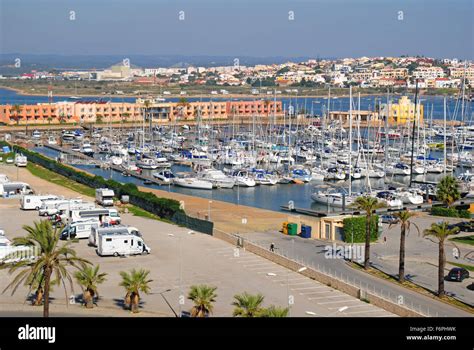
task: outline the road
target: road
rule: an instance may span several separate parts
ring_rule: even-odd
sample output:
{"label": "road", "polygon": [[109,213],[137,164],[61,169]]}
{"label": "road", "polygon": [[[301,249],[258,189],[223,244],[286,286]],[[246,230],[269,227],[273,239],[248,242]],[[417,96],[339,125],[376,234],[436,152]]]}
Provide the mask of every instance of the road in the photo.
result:
{"label": "road", "polygon": [[473,316],[472,314],[431,298],[409,290],[389,281],[385,281],[352,268],[348,265],[344,259],[332,258],[325,257],[325,246],[333,244],[325,241],[304,239],[299,237],[295,237],[284,235],[278,232],[242,233],[243,238],[268,248],[273,242],[279,253],[299,261],[308,266],[313,267],[331,274],[348,281],[353,284],[360,285],[367,290],[373,291],[395,301],[401,296],[405,305],[412,309],[420,311],[425,315],[444,317],[460,317]]}
{"label": "road", "polygon": [[[411,225],[411,231],[406,237],[406,249],[405,268],[407,278],[417,284],[432,291],[436,292],[438,288],[438,241],[431,237],[424,237],[418,233],[414,225]],[[378,243],[373,245],[371,260],[374,266],[389,274],[394,275],[398,274],[400,227],[397,225],[390,228],[387,224],[383,224],[383,234],[386,238],[386,242]],[[462,282],[457,282],[445,281],[445,287],[446,293],[470,305],[474,305],[474,291],[468,289],[467,286],[474,282],[471,271],[471,278],[466,279]],[[453,250],[454,246],[450,240],[446,240],[445,247],[446,257],[447,263],[445,269],[446,275],[453,266],[448,263],[451,261],[463,264],[473,264],[473,260],[464,258],[465,254],[473,249],[466,245],[456,244],[461,252],[459,259],[453,258]],[[433,217],[425,215],[412,220],[417,226],[421,232],[432,224],[440,221],[440,217]],[[461,233],[455,236],[463,235]]]}

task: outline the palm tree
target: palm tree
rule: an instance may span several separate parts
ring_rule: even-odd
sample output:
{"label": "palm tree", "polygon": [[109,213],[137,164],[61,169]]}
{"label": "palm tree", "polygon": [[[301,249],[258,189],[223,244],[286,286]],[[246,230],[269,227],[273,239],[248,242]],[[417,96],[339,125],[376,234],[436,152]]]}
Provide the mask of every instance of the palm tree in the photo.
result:
{"label": "palm tree", "polygon": [[50,116],[48,116],[47,119],[49,125],[50,125],[53,118]]}
{"label": "palm tree", "polygon": [[365,270],[369,268],[370,260],[370,249],[371,229],[372,215],[375,210],[384,207],[384,203],[379,202],[376,198],[368,196],[359,196],[354,202],[352,206],[358,209],[366,212],[366,232],[365,247],[364,266]]}
{"label": "palm tree", "polygon": [[93,308],[95,296],[99,296],[97,288],[99,284],[103,283],[106,279],[107,273],[99,273],[99,264],[95,267],[89,266],[84,266],[80,271],[76,271],[74,275],[77,281],[83,288],[83,300],[87,308]]}
{"label": "palm tree", "polygon": [[12,112],[14,113],[14,120],[16,121],[17,127],[19,124],[20,118],[18,114],[21,113],[22,109],[22,106],[16,104],[12,106],[11,111]]}
{"label": "palm tree", "polygon": [[234,297],[235,301],[231,304],[235,307],[233,312],[233,316],[250,317],[259,317],[263,311],[262,304],[264,300],[264,296],[260,293],[255,295],[249,294],[245,291],[244,293],[235,295]]}
{"label": "palm tree", "polygon": [[213,308],[213,304],[217,296],[216,291],[217,287],[205,285],[194,285],[190,287],[190,291],[187,298],[191,300],[195,303],[191,311],[191,317],[206,317],[212,314]]}
{"label": "palm tree", "polygon": [[96,114],[96,124],[101,124],[103,122],[103,118],[102,114]]}
{"label": "palm tree", "polygon": [[72,291],[73,289],[72,277],[67,269],[68,265],[77,268],[86,264],[90,264],[87,260],[77,257],[74,249],[70,248],[71,240],[59,247],[59,236],[57,229],[53,229],[50,220],[43,220],[38,222],[34,222],[34,226],[23,226],[23,228],[28,234],[24,237],[17,237],[13,239],[13,244],[27,246],[32,248],[38,253],[35,260],[32,264],[30,260],[22,260],[3,265],[2,268],[9,268],[9,274],[19,271],[12,281],[3,291],[12,288],[13,295],[21,283],[44,279],[44,294],[43,317],[49,317],[50,292],[51,284],[62,283],[67,298],[66,284],[65,281],[68,281]]}
{"label": "palm tree", "polygon": [[445,255],[444,246],[445,241],[448,236],[456,234],[459,230],[458,226],[450,229],[447,222],[442,222],[440,223],[433,223],[430,228],[424,230],[423,235],[426,236],[431,236],[435,237],[438,241],[438,247],[439,251],[438,256],[438,296],[443,297],[445,293],[444,288],[444,272],[446,259]]}
{"label": "palm tree", "polygon": [[436,195],[437,199],[445,203],[449,208],[460,198],[459,185],[457,181],[454,177],[450,176],[446,176],[441,179],[437,186],[437,191]]}
{"label": "palm tree", "polygon": [[130,310],[134,313],[138,313],[139,311],[140,294],[139,293],[140,291],[149,295],[150,289],[149,283],[153,281],[147,278],[150,272],[149,270],[139,269],[141,270],[132,269],[129,273],[124,271],[120,272],[121,278],[122,276],[122,281],[119,285],[125,288],[126,292],[125,300],[125,304],[129,306]]}
{"label": "palm tree", "polygon": [[261,317],[287,317],[289,312],[289,308],[287,307],[285,308],[272,305],[271,306],[263,310],[262,314],[261,312]]}
{"label": "palm tree", "polygon": [[[419,233],[419,227],[410,221],[410,220],[415,217],[419,214],[415,212],[411,212],[407,210],[403,210],[394,214],[395,217],[398,218],[401,229],[400,241],[399,260],[399,282],[403,283],[405,279],[405,242],[406,234],[410,232],[411,224],[413,224]],[[390,228],[395,224],[390,224]]]}

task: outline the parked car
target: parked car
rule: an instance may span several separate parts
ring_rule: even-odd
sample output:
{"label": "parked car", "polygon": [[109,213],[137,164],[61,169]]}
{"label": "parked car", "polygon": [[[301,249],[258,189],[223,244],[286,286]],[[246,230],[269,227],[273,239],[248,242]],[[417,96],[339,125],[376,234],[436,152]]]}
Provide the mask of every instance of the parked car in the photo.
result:
{"label": "parked car", "polygon": [[399,222],[399,219],[396,217],[392,215],[382,215],[381,217],[381,221],[382,223],[391,224],[395,224]]}
{"label": "parked car", "polygon": [[470,220],[472,221],[466,221],[453,224],[449,225],[448,227],[451,229],[456,227],[459,228],[459,232],[474,232],[474,220]]}
{"label": "parked car", "polygon": [[462,282],[464,279],[469,278],[469,273],[467,269],[458,267],[454,267],[456,268],[452,268],[449,272],[446,279],[449,281],[453,281]]}

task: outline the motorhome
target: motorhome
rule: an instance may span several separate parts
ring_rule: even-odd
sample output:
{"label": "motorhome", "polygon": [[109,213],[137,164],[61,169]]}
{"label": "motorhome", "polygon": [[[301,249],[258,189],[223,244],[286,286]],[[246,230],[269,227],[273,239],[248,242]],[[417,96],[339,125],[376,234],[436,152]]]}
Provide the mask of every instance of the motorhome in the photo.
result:
{"label": "motorhome", "polygon": [[100,225],[99,219],[95,217],[93,218],[76,221],[71,223],[65,227],[60,234],[60,239],[64,240],[73,239],[82,239],[89,238],[93,229],[99,227]]}
{"label": "motorhome", "polygon": [[[72,208],[77,208],[77,209],[93,207],[95,205],[90,202],[83,203],[82,199],[57,199],[55,200],[44,201],[42,205],[39,210],[39,216],[49,216],[60,213],[61,211],[65,211]],[[79,205],[84,204],[84,207]]]}
{"label": "motorhome", "polygon": [[23,210],[39,210],[41,207],[44,201],[58,199],[58,196],[54,195],[25,195],[21,197],[20,202],[20,208]]}
{"label": "motorhome", "polygon": [[17,167],[26,167],[27,165],[27,157],[21,154],[16,153],[14,163]]}
{"label": "motorhome", "polygon": [[143,237],[139,231],[136,227],[121,225],[111,227],[100,227],[92,228],[91,232],[89,236],[89,245],[93,246],[97,246],[99,237],[100,234],[107,235],[117,235],[121,234],[130,235],[134,235],[138,237]]}
{"label": "motorhome", "polygon": [[6,183],[0,183],[0,196],[7,197],[18,195],[23,195],[32,194],[34,193],[33,189],[29,186],[29,184],[22,182],[10,182]]}
{"label": "motorhome", "polygon": [[99,205],[106,206],[113,206],[114,202],[113,201],[114,194],[115,195],[113,190],[105,188],[99,188],[95,190],[96,197],[96,201]]}
{"label": "motorhome", "polygon": [[116,208],[105,209],[99,208],[93,208],[95,209],[90,209],[74,210],[70,211],[69,216],[69,221],[77,221],[82,220],[88,218],[97,217],[102,225],[105,224],[112,225],[116,225],[120,224],[121,220],[120,216]]}
{"label": "motorhome", "polygon": [[5,174],[0,174],[0,183],[2,184],[10,182],[10,181],[7,175]]}
{"label": "motorhome", "polygon": [[97,252],[99,256],[114,256],[127,255],[148,254],[151,252],[151,248],[146,245],[142,237],[139,237],[135,235],[118,234],[118,235],[103,234],[99,234],[98,239],[98,243]]}

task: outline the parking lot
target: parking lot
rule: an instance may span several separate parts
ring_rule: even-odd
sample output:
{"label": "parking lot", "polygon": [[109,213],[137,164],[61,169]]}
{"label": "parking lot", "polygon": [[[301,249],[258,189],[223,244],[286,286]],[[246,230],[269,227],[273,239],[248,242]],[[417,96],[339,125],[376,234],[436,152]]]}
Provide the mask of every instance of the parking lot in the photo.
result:
{"label": "parking lot", "polygon": [[[231,316],[233,308],[232,304],[234,295],[245,291],[251,293],[262,293],[265,297],[264,305],[286,306],[289,296],[293,296],[294,302],[291,308],[291,316],[362,316],[384,317],[393,315],[383,310],[284,268],[254,254],[241,250],[236,251],[234,247],[225,242],[200,233],[193,233],[186,229],[158,221],[122,214],[122,222],[139,228],[146,242],[152,249],[151,255],[124,257],[98,257],[94,248],[87,245],[87,239],[73,244],[79,256],[89,260],[94,264],[100,264],[101,271],[108,273],[107,281],[99,286],[101,315],[128,315],[119,308],[125,292],[119,285],[120,281],[119,272],[141,267],[151,271],[150,276],[153,280],[150,295],[143,295],[142,315],[165,316],[172,316],[180,310],[187,311],[193,306],[186,298],[184,306],[178,303],[180,294],[187,295],[190,285],[199,284],[210,284],[217,287],[217,297],[214,309],[214,316]],[[0,199],[0,227],[5,230],[7,237],[11,238],[24,235],[23,225],[30,225],[39,218],[36,211],[20,211],[17,199]],[[24,311],[25,288],[20,288],[12,297],[8,291],[2,296],[1,303],[10,311],[15,304]],[[53,291],[53,310],[60,310],[74,313],[78,311],[79,305],[70,305],[67,310],[64,304],[65,297],[63,289],[56,286]],[[4,286],[11,280],[6,271],[0,271],[0,285]],[[80,294],[80,288],[75,285],[75,295]]]}

